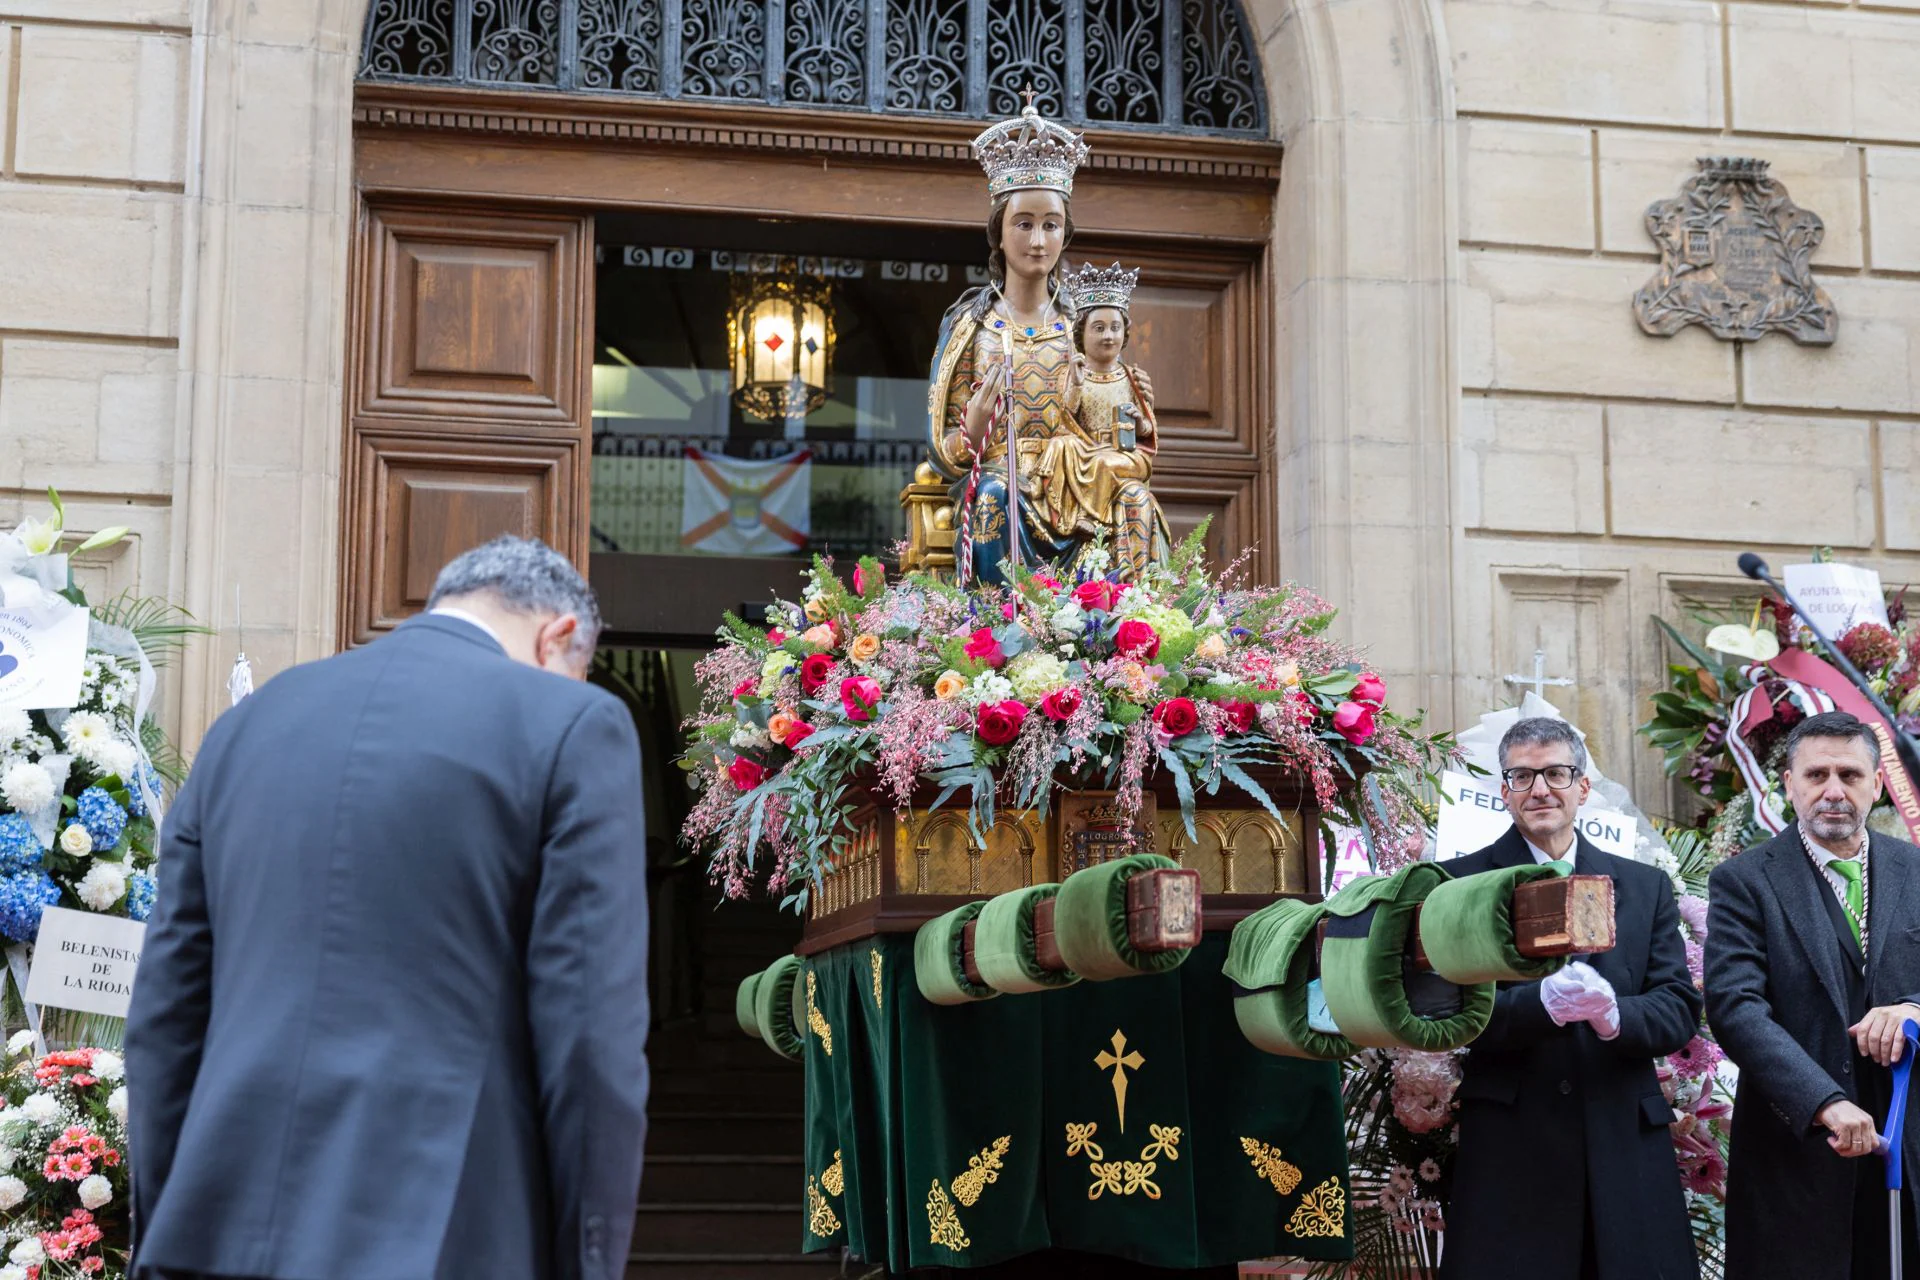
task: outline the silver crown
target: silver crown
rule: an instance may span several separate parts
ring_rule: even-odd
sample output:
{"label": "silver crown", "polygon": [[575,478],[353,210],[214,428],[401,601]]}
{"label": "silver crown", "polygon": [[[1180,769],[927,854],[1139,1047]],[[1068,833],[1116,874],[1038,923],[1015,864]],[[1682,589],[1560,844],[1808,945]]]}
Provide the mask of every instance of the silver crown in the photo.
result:
{"label": "silver crown", "polygon": [[1117,261],[1107,268],[1100,268],[1085,262],[1078,270],[1067,275],[1066,285],[1077,311],[1083,313],[1095,307],[1112,307],[1126,312],[1140,274],[1138,269],[1126,270]]}
{"label": "silver crown", "polygon": [[1027,90],[1028,101],[1020,116],[990,126],[974,139],[971,150],[988,177],[989,196],[993,199],[1021,190],[1050,190],[1070,199],[1075,171],[1088,157],[1091,150],[1083,138],[1062,125],[1042,118],[1033,103],[1034,91]]}

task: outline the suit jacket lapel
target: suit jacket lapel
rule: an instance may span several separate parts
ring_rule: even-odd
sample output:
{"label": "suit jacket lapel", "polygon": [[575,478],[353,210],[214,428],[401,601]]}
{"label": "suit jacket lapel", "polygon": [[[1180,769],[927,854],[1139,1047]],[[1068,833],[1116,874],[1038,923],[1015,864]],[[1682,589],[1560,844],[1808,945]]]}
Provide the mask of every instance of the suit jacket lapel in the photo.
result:
{"label": "suit jacket lapel", "polygon": [[1797,831],[1791,829],[1766,847],[1766,874],[1780,900],[1784,914],[1844,1023],[1851,1021],[1847,1003],[1844,953],[1825,906],[1820,899],[1822,878],[1806,857]]}
{"label": "suit jacket lapel", "polygon": [[1869,1004],[1882,1003],[1874,999],[1875,990],[1873,980],[1877,973],[1878,960],[1886,948],[1873,946],[1873,927],[1875,920],[1886,921],[1891,929],[1895,922],[1909,919],[1914,909],[1912,898],[1916,891],[1914,866],[1903,850],[1882,836],[1876,834],[1870,837],[1869,860],[1870,894],[1868,928],[1868,982]]}
{"label": "suit jacket lapel", "polygon": [[1510,827],[1509,831],[1492,845],[1489,856],[1493,869],[1503,869],[1533,863],[1532,850],[1517,827]]}

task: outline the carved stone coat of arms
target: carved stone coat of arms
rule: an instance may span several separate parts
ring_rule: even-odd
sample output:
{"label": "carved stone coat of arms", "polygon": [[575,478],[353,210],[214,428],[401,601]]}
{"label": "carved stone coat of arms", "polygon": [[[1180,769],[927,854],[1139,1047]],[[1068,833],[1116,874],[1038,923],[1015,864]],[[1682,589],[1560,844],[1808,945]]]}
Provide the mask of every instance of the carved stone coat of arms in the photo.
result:
{"label": "carved stone coat of arms", "polygon": [[1784,332],[1802,345],[1829,345],[1836,339],[1837,317],[1831,298],[1814,280],[1808,261],[1824,237],[1824,223],[1815,213],[1797,207],[1763,160],[1711,157],[1698,159],[1699,174],[1686,183],[1679,198],[1656,201],[1646,212],[1646,227],[1662,251],[1659,270],[1634,298],[1635,315],[1644,331],[1664,338],[1691,324],[1703,325],[1718,338],[1753,341],[1772,331]]}

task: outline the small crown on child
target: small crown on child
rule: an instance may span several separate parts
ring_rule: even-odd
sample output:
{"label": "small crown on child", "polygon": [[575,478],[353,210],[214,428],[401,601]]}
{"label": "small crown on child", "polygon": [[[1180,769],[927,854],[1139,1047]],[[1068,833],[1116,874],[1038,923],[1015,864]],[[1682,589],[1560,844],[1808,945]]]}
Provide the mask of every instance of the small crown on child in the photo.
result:
{"label": "small crown on child", "polygon": [[1126,270],[1116,261],[1111,267],[1101,268],[1087,262],[1066,277],[1066,284],[1076,311],[1083,313],[1096,307],[1113,307],[1125,312],[1129,307],[1131,295],[1138,283],[1139,269]]}
{"label": "small crown on child", "polygon": [[1020,115],[988,127],[973,140],[972,151],[988,177],[989,196],[993,199],[1021,190],[1050,190],[1070,199],[1076,169],[1087,160],[1091,150],[1083,138],[1062,125],[1042,117],[1034,104],[1035,90],[1025,90],[1028,102]]}

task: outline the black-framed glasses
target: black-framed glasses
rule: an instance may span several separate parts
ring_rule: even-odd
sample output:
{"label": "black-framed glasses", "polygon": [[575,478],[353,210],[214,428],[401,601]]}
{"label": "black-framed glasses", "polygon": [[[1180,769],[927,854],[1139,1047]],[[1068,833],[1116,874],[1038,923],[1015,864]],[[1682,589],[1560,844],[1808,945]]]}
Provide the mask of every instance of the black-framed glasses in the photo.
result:
{"label": "black-framed glasses", "polygon": [[1551,765],[1543,769],[1523,768],[1514,768],[1503,770],[1501,776],[1507,787],[1516,792],[1526,792],[1532,789],[1535,779],[1543,777],[1552,790],[1566,790],[1581,774],[1580,770],[1570,765]]}

